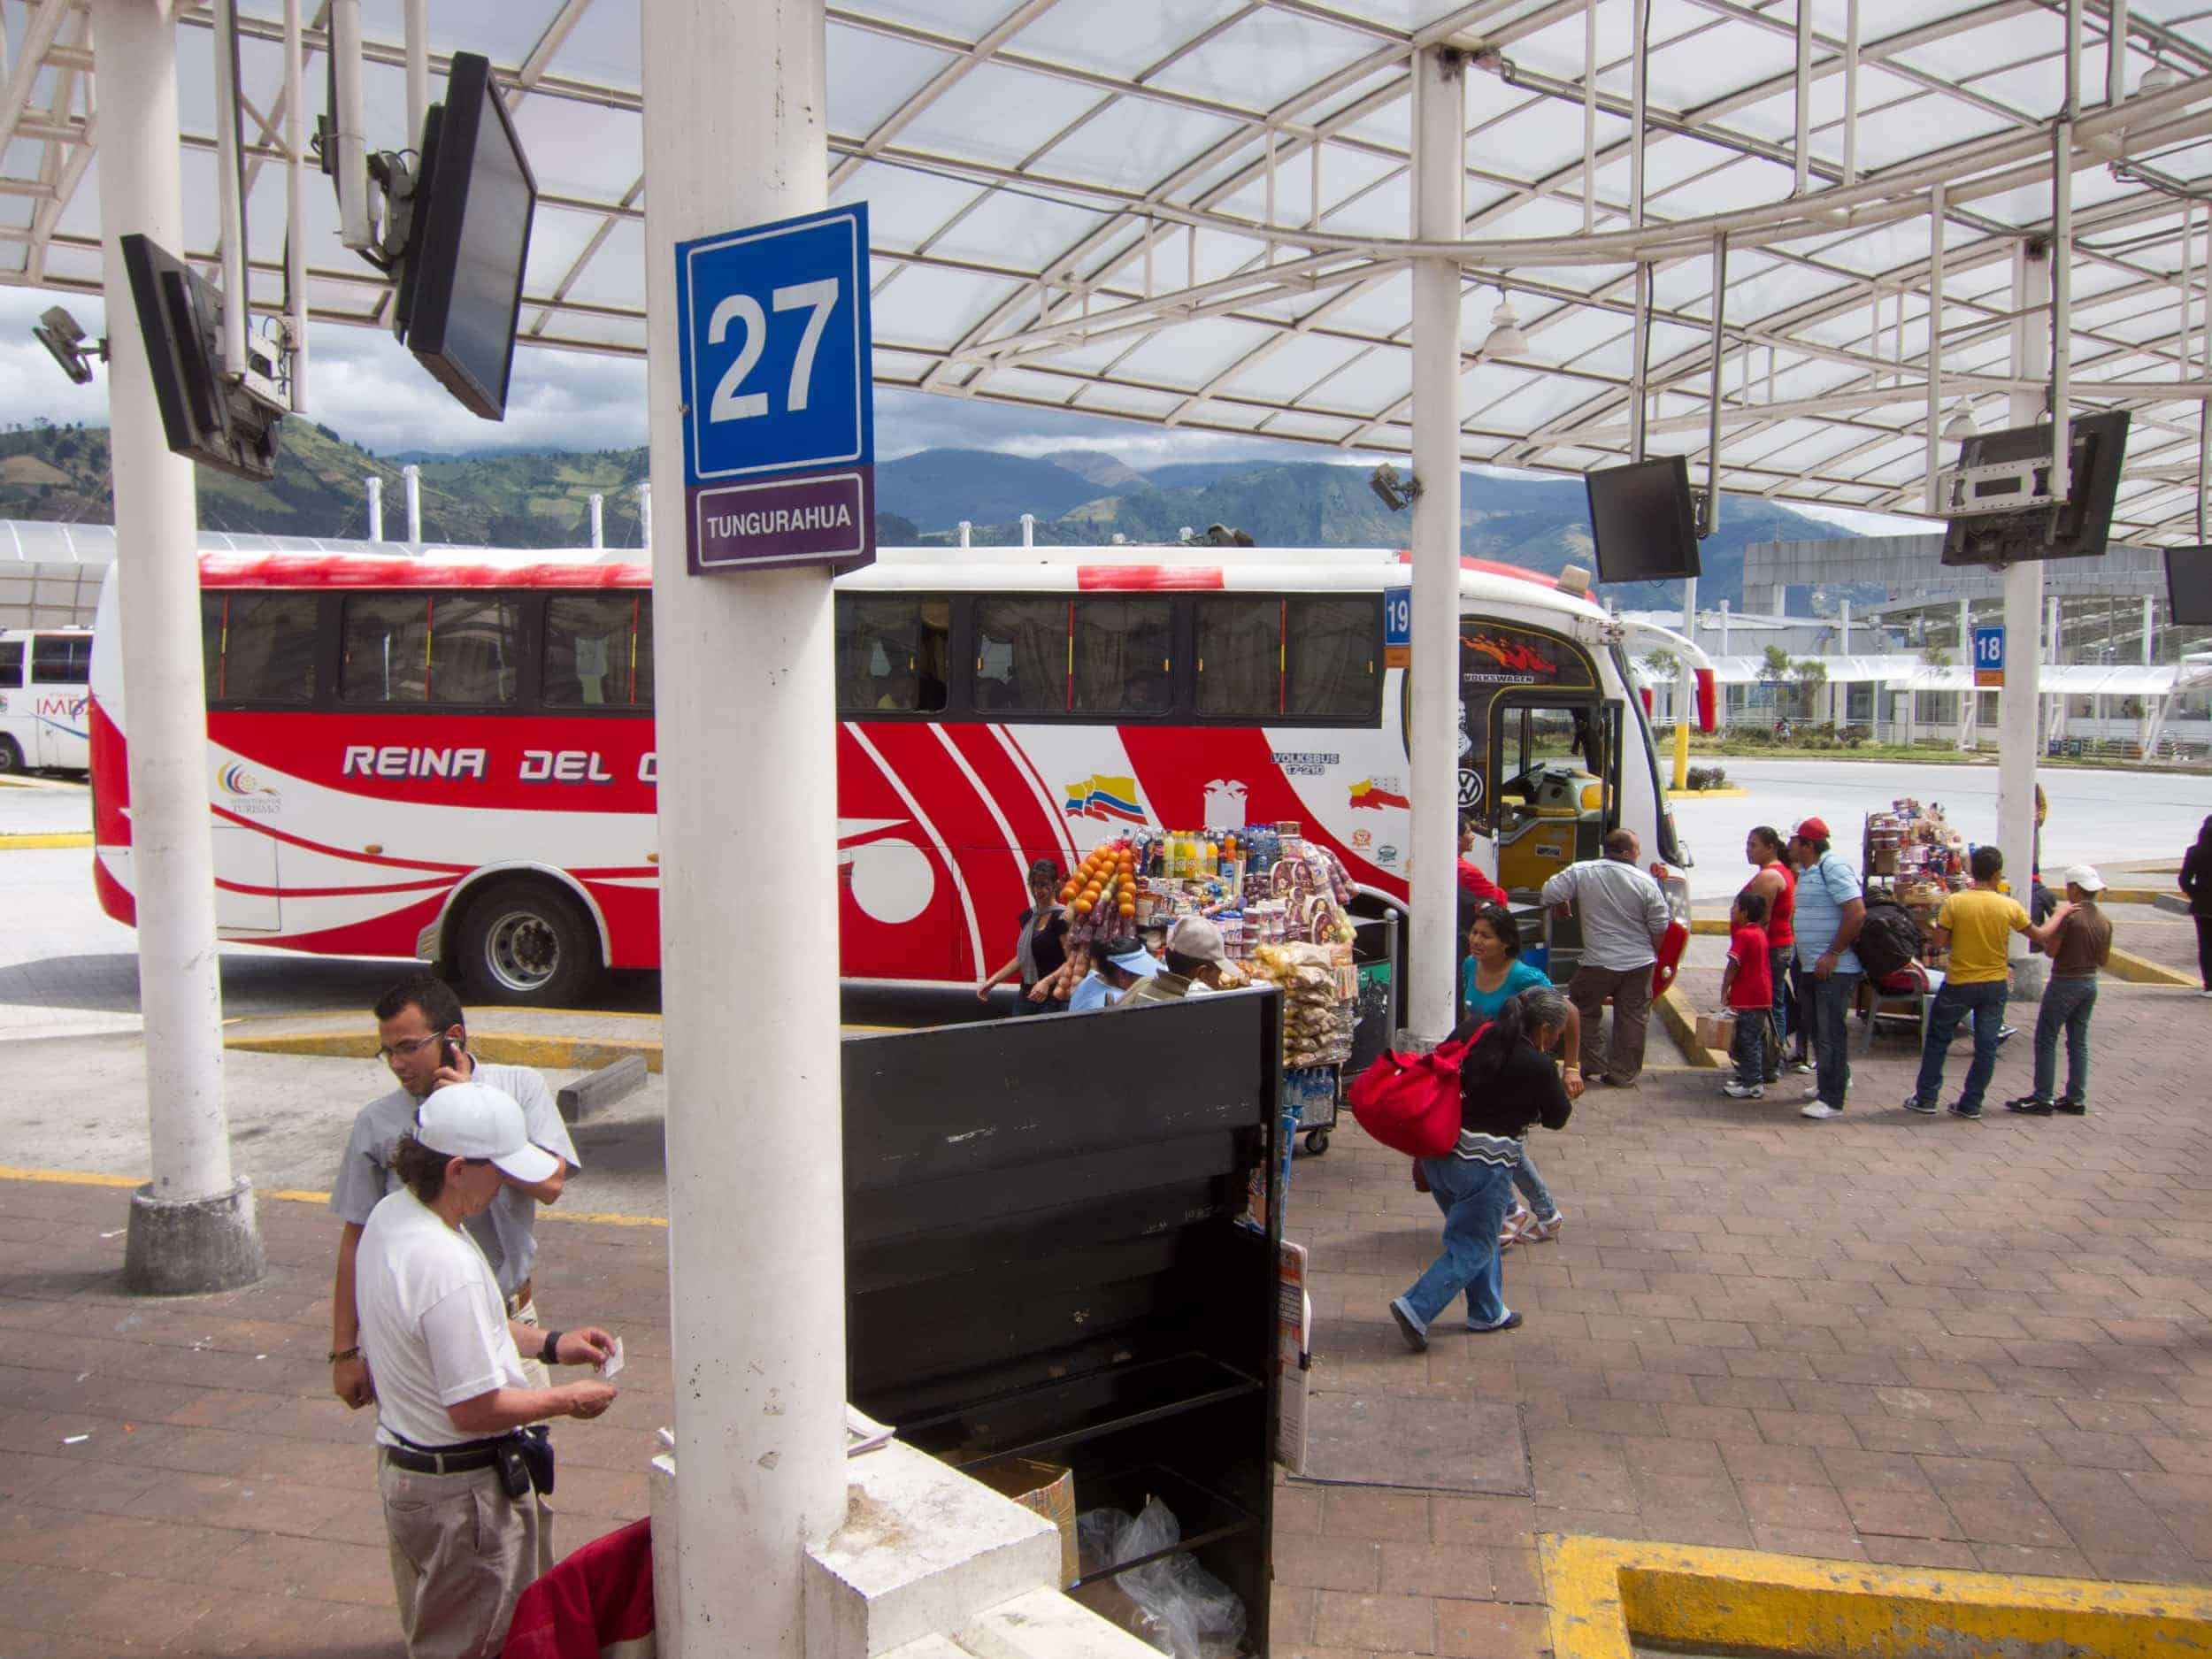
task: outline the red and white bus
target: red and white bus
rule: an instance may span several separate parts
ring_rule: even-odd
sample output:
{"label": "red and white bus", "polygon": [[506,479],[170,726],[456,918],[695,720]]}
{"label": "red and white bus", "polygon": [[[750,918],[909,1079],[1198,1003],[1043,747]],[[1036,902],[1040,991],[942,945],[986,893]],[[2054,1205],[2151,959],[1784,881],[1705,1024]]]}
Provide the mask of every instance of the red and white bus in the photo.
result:
{"label": "red and white bus", "polygon": [[[895,549],[836,584],[842,971],[860,981],[973,982],[1010,956],[1032,858],[1073,863],[1096,841],[1141,822],[1176,828],[1294,820],[1343,858],[1368,909],[1404,906],[1408,893],[1407,675],[1385,612],[1405,605],[1404,556],[1383,549]],[[636,565],[481,558],[221,554],[202,558],[210,795],[222,937],[317,953],[412,957],[441,964],[480,999],[570,1004],[603,969],[657,966],[659,941],[650,571]],[[1547,577],[1469,560],[1462,575],[1462,806],[1472,811],[1504,885],[1526,892],[1620,823],[1638,830],[1652,861],[1684,865],[1615,618]],[[112,588],[96,624],[91,706],[96,886],[108,915],[133,920],[127,733]]]}

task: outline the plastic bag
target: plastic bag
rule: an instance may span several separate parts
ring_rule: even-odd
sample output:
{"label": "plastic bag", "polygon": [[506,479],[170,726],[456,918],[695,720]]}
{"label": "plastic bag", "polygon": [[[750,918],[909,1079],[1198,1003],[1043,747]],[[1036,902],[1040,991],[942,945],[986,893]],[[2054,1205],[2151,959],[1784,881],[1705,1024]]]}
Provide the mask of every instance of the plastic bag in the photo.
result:
{"label": "plastic bag", "polygon": [[[1235,1659],[1247,1626],[1248,1613],[1240,1598],[1187,1551],[1179,1550],[1119,1575],[1112,1581],[1141,1614],[1128,1623],[1135,1634],[1159,1650],[1179,1659]],[[1115,1565],[1171,1548],[1180,1539],[1179,1524],[1166,1505],[1154,1496],[1133,1520],[1114,1510],[1092,1510],[1078,1517],[1079,1546],[1087,1576],[1094,1571],[1094,1558]]]}

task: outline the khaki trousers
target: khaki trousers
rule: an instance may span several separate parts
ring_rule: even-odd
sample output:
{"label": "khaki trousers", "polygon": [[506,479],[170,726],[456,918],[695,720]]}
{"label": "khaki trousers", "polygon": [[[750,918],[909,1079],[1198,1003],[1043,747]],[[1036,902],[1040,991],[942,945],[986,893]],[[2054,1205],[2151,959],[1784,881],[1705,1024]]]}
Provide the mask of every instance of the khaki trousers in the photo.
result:
{"label": "khaki trousers", "polygon": [[444,1475],[400,1471],[379,1449],[379,1479],[401,1624],[409,1659],[494,1659],[503,1647],[520,1593],[553,1564],[552,1512],[534,1491],[518,1502],[507,1497],[495,1467]]}
{"label": "khaki trousers", "polygon": [[[1578,1011],[1580,1027],[1579,1062],[1587,1081],[1604,1075],[1624,1083],[1635,1080],[1644,1062],[1654,965],[1647,964],[1633,969],[1612,970],[1586,964],[1578,968],[1568,984],[1568,998]],[[1614,1003],[1614,1021],[1609,1053],[1601,1059],[1600,1042],[1604,1002],[1609,996]]]}

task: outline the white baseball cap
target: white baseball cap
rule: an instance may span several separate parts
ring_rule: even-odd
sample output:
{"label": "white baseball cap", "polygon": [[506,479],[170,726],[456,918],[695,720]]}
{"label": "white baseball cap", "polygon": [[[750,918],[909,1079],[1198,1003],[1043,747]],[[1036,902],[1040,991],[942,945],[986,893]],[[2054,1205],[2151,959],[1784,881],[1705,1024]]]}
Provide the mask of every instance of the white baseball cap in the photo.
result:
{"label": "white baseball cap", "polygon": [[2063,884],[2078,887],[2086,892],[2094,893],[2101,891],[2108,886],[2094,867],[2085,864],[2067,867],[2062,873]]}
{"label": "white baseball cap", "polygon": [[1186,917],[1177,921],[1168,936],[1167,948],[1176,954],[1217,965],[1225,965],[1228,960],[1222,934],[1217,926],[1210,920],[1201,917]]}
{"label": "white baseball cap", "polygon": [[421,1103],[417,1114],[415,1139],[427,1148],[453,1156],[489,1160],[507,1175],[521,1182],[535,1184],[549,1179],[561,1168],[561,1160],[529,1141],[521,1107],[509,1095],[485,1084],[465,1082],[439,1087]]}

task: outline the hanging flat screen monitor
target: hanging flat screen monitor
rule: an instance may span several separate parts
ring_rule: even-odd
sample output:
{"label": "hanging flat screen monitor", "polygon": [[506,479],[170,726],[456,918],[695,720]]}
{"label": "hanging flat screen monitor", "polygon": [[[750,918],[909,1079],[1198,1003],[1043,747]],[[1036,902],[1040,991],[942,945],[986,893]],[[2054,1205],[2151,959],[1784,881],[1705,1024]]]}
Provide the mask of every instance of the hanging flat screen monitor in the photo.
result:
{"label": "hanging flat screen monitor", "polygon": [[223,296],[213,285],[142,234],[132,233],[120,237],[120,246],[167,444],[172,452],[250,480],[265,480],[273,477],[277,453],[276,426],[282,411],[239,387],[222,369]]}
{"label": "hanging flat screen monitor", "polygon": [[[2126,448],[2130,415],[2124,410],[2077,418],[2070,422],[2070,492],[2063,504],[1950,518],[1940,560],[1947,566],[2006,565],[2031,560],[2100,557],[2105,552]],[[2052,428],[2047,425],[2003,430],[1963,441],[1958,463],[1962,469],[2032,461],[2052,454]],[[2047,488],[2048,466],[2035,471],[2039,488]]]}
{"label": "hanging flat screen monitor", "polygon": [[2212,626],[2212,546],[2194,545],[2168,548],[2164,553],[2171,623],[2187,626]]}
{"label": "hanging flat screen monitor", "polygon": [[1586,483],[1600,581],[1609,583],[1698,578],[1701,569],[1686,459],[1677,455],[1586,473]]}
{"label": "hanging flat screen monitor", "polygon": [[422,139],[422,170],[395,313],[396,334],[465,406],[486,419],[503,419],[536,194],[534,179],[484,57],[457,52],[453,58],[444,101],[430,111]]}

